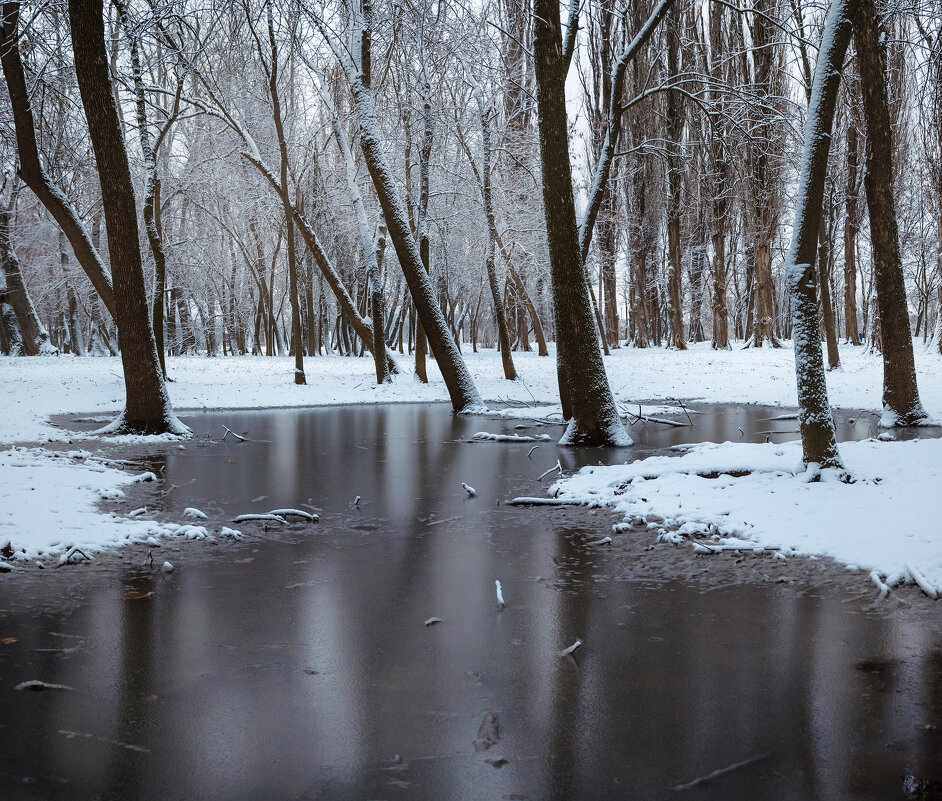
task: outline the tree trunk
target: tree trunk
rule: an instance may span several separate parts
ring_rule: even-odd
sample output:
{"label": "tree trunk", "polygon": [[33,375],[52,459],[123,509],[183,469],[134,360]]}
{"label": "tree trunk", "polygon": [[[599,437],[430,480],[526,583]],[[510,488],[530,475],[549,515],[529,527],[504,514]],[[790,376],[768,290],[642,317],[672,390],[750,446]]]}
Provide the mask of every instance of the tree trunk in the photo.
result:
{"label": "tree trunk", "polygon": [[865,185],[869,213],[875,277],[881,329],[884,372],[882,425],[905,426],[923,423],[927,418],[918,395],[911,334],[899,246],[899,239],[893,187],[892,142],[886,76],[881,49],[879,19],[873,0],[859,0],[859,12],[853,21],[867,138],[867,151]]}
{"label": "tree trunk", "polygon": [[858,200],[857,194],[859,186],[858,173],[858,133],[855,119],[851,113],[847,131],[846,156],[846,195],[843,239],[844,243],[844,299],[845,339],[852,345],[861,345],[857,314],[857,267],[856,262],[857,236],[859,225]]}
{"label": "tree trunk", "polygon": [[434,289],[409,225],[407,211],[395,188],[388,162],[382,145],[372,91],[363,83],[362,78],[346,51],[341,48],[326,29],[322,27],[322,32],[343,65],[352,93],[360,127],[360,145],[395,249],[419,316],[449,393],[455,412],[467,412],[483,407],[483,402],[450,332],[447,323],[436,301]]}
{"label": "tree trunk", "polygon": [[11,237],[11,209],[0,207],[0,260],[2,264],[3,292],[0,296],[0,301],[12,310],[16,324],[14,332],[11,320],[6,323],[10,331],[8,347],[12,352],[14,343],[19,342],[19,355],[31,356],[42,354],[54,355],[57,351],[49,341],[49,335],[39,319],[29,295]]}
{"label": "tree trunk", "polygon": [[534,46],[544,207],[549,248],[557,339],[557,374],[565,411],[569,416],[569,425],[559,444],[628,445],[632,443],[619,417],[598,346],[586,283],[576,220],[569,158],[564,66],[559,9],[557,0],[534,0]]}
{"label": "tree trunk", "polygon": [[[666,92],[666,116],[667,180],[668,185],[667,200],[667,225],[669,266],[668,277],[667,309],[670,326],[670,345],[677,350],[686,350],[686,340],[683,323],[682,280],[681,205],[683,167],[681,157],[683,122],[680,98],[676,92]],[[680,15],[675,7],[669,12],[666,30],[667,44],[668,76],[676,76],[679,72],[680,26]]]}
{"label": "tree trunk", "polygon": [[807,121],[792,242],[786,260],[786,279],[792,295],[793,332],[800,425],[804,464],[843,468],[836,442],[836,433],[829,401],[822,359],[815,272],[822,204],[836,100],[840,82],[840,70],[851,36],[852,0],[833,0],[826,18],[822,44],[815,69]]}
{"label": "tree trunk", "polygon": [[151,434],[188,431],[173,413],[162,375],[149,317],[139,244],[135,199],[127,157],[109,76],[104,31],[102,0],[69,0],[69,14],[77,78],[96,160],[101,187],[114,285],[115,320],[118,326],[126,392],[124,412],[105,430],[111,432]]}
{"label": "tree trunk", "polygon": [[41,166],[35,134],[33,116],[19,50],[18,29],[20,2],[3,2],[0,26],[0,60],[9,93],[15,128],[20,165],[19,172],[23,180],[53,217],[68,238],[77,259],[111,314],[116,319],[112,282],[80,219],[65,195],[51,180]]}
{"label": "tree trunk", "polygon": [[495,266],[496,224],[491,188],[491,143],[490,110],[486,109],[479,89],[475,91],[482,132],[482,148],[483,152],[481,174],[482,173],[484,209],[488,227],[485,261],[487,276],[493,302],[504,376],[508,380],[515,380],[517,376],[511,353],[511,347],[504,307],[499,289]]}

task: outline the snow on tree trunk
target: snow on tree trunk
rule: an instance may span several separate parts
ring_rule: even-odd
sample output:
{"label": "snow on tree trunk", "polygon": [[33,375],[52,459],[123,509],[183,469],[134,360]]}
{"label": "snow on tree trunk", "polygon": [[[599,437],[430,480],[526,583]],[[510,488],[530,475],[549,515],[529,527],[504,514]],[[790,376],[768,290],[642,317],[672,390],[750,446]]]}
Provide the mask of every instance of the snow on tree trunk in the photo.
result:
{"label": "snow on tree trunk", "polygon": [[823,196],[836,100],[840,83],[840,70],[851,36],[851,13],[855,0],[833,0],[826,18],[823,36],[815,70],[805,130],[791,246],[786,257],[786,280],[792,295],[793,334],[801,432],[804,464],[843,468],[837,446],[835,429],[828,397],[820,340],[815,268]]}
{"label": "snow on tree trunk", "polygon": [[382,143],[372,90],[363,83],[361,72],[356,68],[348,52],[340,46],[321,20],[315,17],[313,20],[341,63],[349,84],[359,125],[360,146],[386,221],[387,228],[418,314],[443,377],[454,409],[458,414],[485,408],[469,370],[463,360],[436,298],[431,279],[424,266],[418,246],[409,226],[407,210],[397,191]]}

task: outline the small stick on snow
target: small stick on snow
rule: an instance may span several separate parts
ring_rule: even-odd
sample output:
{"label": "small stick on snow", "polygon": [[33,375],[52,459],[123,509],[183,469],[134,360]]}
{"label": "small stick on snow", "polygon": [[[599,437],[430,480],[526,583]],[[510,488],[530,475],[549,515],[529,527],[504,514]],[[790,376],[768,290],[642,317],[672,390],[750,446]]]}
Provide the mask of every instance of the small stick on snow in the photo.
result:
{"label": "small stick on snow", "polygon": [[440,617],[430,617],[424,621],[424,626],[428,627],[443,621]]}
{"label": "small stick on snow", "polygon": [[477,493],[475,489],[466,483],[462,482],[462,486],[471,498],[472,497],[476,496]]}
{"label": "small stick on snow", "polygon": [[564,649],[559,652],[559,657],[565,657],[573,654],[575,650],[582,646],[583,642],[577,639],[573,644]]}
{"label": "small stick on snow", "polygon": [[534,450],[538,449],[542,446],[538,445],[536,445],[531,448],[530,449],[527,454],[527,458],[529,459]]}
{"label": "small stick on snow", "polygon": [[305,511],[291,508],[285,508],[272,510],[267,514],[282,517],[295,516],[309,521],[310,522],[319,522],[319,516]]}
{"label": "small stick on snow", "polygon": [[550,468],[540,475],[537,480],[539,481],[554,470],[557,470],[559,475],[563,474],[562,473],[562,468],[560,460],[558,459],[555,465]]}
{"label": "small stick on snow", "polygon": [[500,580],[495,580],[497,601],[499,609],[505,609],[505,604],[502,592],[502,588]]}
{"label": "small stick on snow", "polygon": [[869,573],[871,579],[880,591],[879,598],[881,599],[886,598],[891,588],[885,583],[881,579],[879,572],[874,570]]}
{"label": "small stick on snow", "polygon": [[604,545],[614,542],[610,536],[606,536],[606,537],[586,543],[587,547]]}
{"label": "small stick on snow", "polygon": [[915,568],[907,564],[906,568],[910,574],[913,580],[928,597],[934,600],[938,599],[939,595],[939,591]]}
{"label": "small stick on snow", "polygon": [[278,522],[286,525],[287,521],[284,518],[274,514],[244,514],[236,517],[233,521],[235,523],[240,523],[250,521],[263,521]]}

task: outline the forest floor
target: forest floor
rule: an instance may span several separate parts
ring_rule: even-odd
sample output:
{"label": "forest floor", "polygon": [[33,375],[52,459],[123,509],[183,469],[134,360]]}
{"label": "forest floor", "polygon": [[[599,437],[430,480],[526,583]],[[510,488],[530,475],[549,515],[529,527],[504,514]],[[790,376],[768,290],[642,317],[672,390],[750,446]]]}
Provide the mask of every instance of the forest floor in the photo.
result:
{"label": "forest floor", "polygon": [[[800,447],[795,443],[700,445],[674,457],[658,457],[602,468],[587,468],[550,489],[565,500],[613,507],[626,519],[647,527],[663,541],[710,548],[747,542],[787,554],[824,555],[864,572],[874,570],[889,583],[923,581],[930,592],[942,585],[942,541],[935,534],[942,511],[942,442],[930,439],[891,443],[875,439],[841,446],[854,484],[800,470]],[[84,413],[88,422],[107,422],[124,402],[119,360],[63,357],[44,359],[0,358],[0,445],[20,446],[0,451],[0,541],[11,564],[66,558],[74,545],[90,552],[163,535],[195,539],[215,536],[195,518],[171,524],[101,512],[101,500],[121,498],[130,482],[152,479],[147,473],[129,476],[136,454],[150,446],[185,447],[167,439],[81,437],[81,451],[68,448],[77,435],[55,423],[56,415]],[[428,386],[415,381],[403,356],[403,374],[390,385],[375,386],[370,358],[319,357],[306,359],[307,386],[292,384],[293,359],[248,357],[222,358],[184,357],[168,359],[171,396],[176,409],[266,408],[448,400],[445,388],[432,361]],[[705,343],[685,351],[618,349],[605,361],[616,399],[633,413],[644,400],[646,413],[664,414],[649,403],[676,407],[675,400],[796,406],[793,354],[790,348],[715,352]],[[503,413],[545,417],[558,410],[554,359],[523,352],[513,354],[521,380],[505,382],[496,352],[464,354],[482,396],[490,403],[526,403],[532,408]],[[841,348],[842,367],[828,374],[830,398],[834,406],[869,411],[877,419],[881,406],[882,362],[880,356],[847,346]],[[922,401],[932,417],[942,421],[942,358],[916,343],[916,361]]]}

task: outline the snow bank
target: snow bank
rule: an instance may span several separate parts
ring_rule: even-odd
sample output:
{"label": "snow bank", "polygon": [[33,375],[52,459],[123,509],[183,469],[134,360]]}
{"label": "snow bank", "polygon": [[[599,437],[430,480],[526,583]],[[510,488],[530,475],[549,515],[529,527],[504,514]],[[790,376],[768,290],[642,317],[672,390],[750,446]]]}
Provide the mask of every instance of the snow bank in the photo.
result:
{"label": "snow bank", "polygon": [[155,545],[157,537],[174,536],[203,539],[210,535],[205,527],[185,526],[142,519],[143,510],[137,510],[133,518],[101,513],[97,505],[103,499],[118,499],[124,497],[123,486],[153,477],[153,473],[133,474],[108,467],[84,451],[54,452],[38,448],[15,448],[0,453],[0,546],[9,557],[0,560],[5,566],[40,560],[45,564],[56,564],[47,558],[73,553],[73,558],[79,558],[73,548],[87,556],[131,542],[149,542]]}
{"label": "snow bank", "polygon": [[649,458],[622,465],[585,468],[576,475],[556,482],[550,489],[551,496],[598,506],[612,506],[627,516],[642,516],[659,522],[653,528],[680,527],[680,534],[710,533],[715,536],[741,538],[764,547],[779,547],[783,552],[830,557],[844,564],[889,576],[919,572],[934,586],[942,588],[942,547],[937,522],[942,516],[942,439],[893,442],[872,440],[841,444],[841,452],[855,483],[843,483],[830,470],[820,474],[802,469],[800,443],[774,444],[705,444],[688,447],[682,456]]}
{"label": "snow bank", "polygon": [[[332,356],[305,359],[307,385],[293,384],[293,359],[286,357],[168,357],[168,371],[174,380],[168,388],[175,409],[294,407],[345,403],[448,402],[448,393],[433,359],[428,364],[429,384],[418,383],[408,373],[383,386],[376,386],[372,359]],[[731,402],[797,406],[792,348],[713,351],[707,342],[681,350],[619,348],[604,360],[616,400],[634,415],[639,400],[697,399],[708,402]],[[44,359],[0,357],[0,443],[70,439],[71,433],[48,425],[50,415],[83,412],[100,418],[103,425],[119,412],[125,400],[120,364],[116,359],[64,357]],[[505,381],[499,356],[493,349],[463,355],[484,399],[529,404],[535,410],[512,410],[513,416],[550,418],[559,413],[555,358],[528,353],[513,354],[520,380]],[[861,347],[841,346],[842,368],[827,374],[830,401],[837,406],[882,412],[882,359]],[[942,360],[918,343],[915,348],[917,374],[923,403],[930,415],[942,419]],[[646,414],[666,413],[658,409],[645,409]],[[408,357],[399,361],[407,369]]]}

